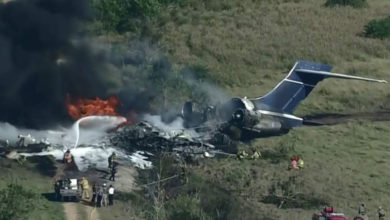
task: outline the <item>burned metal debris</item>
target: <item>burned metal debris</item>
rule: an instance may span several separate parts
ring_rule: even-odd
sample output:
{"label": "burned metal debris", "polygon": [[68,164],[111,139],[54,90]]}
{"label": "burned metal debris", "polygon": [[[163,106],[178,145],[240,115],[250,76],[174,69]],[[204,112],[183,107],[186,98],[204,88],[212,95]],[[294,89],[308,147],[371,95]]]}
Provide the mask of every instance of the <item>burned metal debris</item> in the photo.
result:
{"label": "burned metal debris", "polygon": [[129,125],[121,127],[116,131],[111,134],[110,141],[112,145],[126,150],[130,152],[134,152],[140,150],[154,154],[170,152],[185,158],[196,159],[202,157],[213,157],[214,153],[220,151],[234,151],[236,144],[226,135],[219,132],[217,128],[208,127],[208,129],[204,128],[196,130],[179,130],[165,131],[154,126],[146,122],[141,122],[135,125]]}

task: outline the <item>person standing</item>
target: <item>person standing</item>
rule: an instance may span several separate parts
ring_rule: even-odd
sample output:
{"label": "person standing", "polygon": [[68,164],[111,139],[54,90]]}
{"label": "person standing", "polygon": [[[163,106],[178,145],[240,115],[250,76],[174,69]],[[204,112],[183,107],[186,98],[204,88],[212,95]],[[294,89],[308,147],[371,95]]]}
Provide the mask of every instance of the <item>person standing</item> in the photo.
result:
{"label": "person standing", "polygon": [[295,156],[294,154],[291,158],[290,170],[291,169],[295,170],[298,169],[297,161]]}
{"label": "person standing", "polygon": [[379,205],[378,209],[377,213],[378,211],[378,216],[379,220],[384,220],[385,218],[385,213],[384,209],[380,206]]}
{"label": "person standing", "polygon": [[359,207],[358,211],[359,217],[360,217],[364,220],[368,220],[369,219],[367,214],[367,210],[365,205],[366,204],[362,203],[361,204]]}
{"label": "person standing", "polygon": [[69,149],[65,152],[64,156],[63,161],[65,164],[69,164],[72,163],[72,156]]}
{"label": "person standing", "polygon": [[102,206],[103,190],[102,186],[99,186],[97,190],[97,207],[101,207]]}
{"label": "person standing", "polygon": [[304,165],[304,163],[303,159],[301,155],[299,155],[298,158],[297,165],[299,169],[303,169]]}
{"label": "person standing", "polygon": [[109,180],[115,181],[115,176],[117,172],[117,164],[116,163],[114,164],[113,165],[111,169],[111,174],[109,178]]}
{"label": "person standing", "polygon": [[103,192],[102,199],[102,206],[107,206],[107,201],[108,197],[107,193],[108,195],[108,191],[106,183],[104,183],[102,189],[102,194]]}
{"label": "person standing", "polygon": [[95,182],[92,188],[92,198],[91,203],[94,205],[96,205],[97,194],[98,192],[97,185]]}
{"label": "person standing", "polygon": [[108,190],[108,196],[109,204],[107,205],[113,205],[114,201],[114,188],[111,184]]}
{"label": "person standing", "polygon": [[116,164],[116,154],[114,151],[108,158],[109,169],[110,167],[111,169],[114,164],[115,162]]}
{"label": "person standing", "polygon": [[81,185],[82,191],[82,198],[90,199],[89,198],[89,185],[88,180],[84,177],[82,177]]}
{"label": "person standing", "polygon": [[54,185],[55,192],[55,196],[56,200],[59,200],[61,196],[60,191],[61,186],[60,185],[60,181],[58,180],[57,179]]}

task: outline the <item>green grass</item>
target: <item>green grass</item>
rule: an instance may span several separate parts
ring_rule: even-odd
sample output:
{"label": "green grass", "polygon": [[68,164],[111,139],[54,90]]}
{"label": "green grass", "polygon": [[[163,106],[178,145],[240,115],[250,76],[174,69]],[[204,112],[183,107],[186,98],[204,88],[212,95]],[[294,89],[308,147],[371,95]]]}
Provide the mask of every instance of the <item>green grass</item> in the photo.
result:
{"label": "green grass", "polygon": [[[325,0],[263,0],[197,1],[193,0],[183,7],[169,7],[155,20],[149,21],[145,26],[141,37],[135,33],[102,35],[99,42],[110,43],[122,43],[123,50],[132,49],[131,42],[149,41],[160,50],[149,50],[144,59],[162,53],[172,64],[173,75],[180,75],[183,68],[192,67],[200,71],[200,78],[211,81],[219,86],[229,95],[255,97],[262,95],[271,89],[285,76],[296,60],[307,60],[326,63],[334,66],[333,72],[390,80],[390,41],[363,37],[364,27],[369,21],[389,16],[390,4],[385,0],[369,0],[369,7],[358,9],[350,7],[324,8]],[[256,140],[248,146],[264,153],[265,158],[255,161],[227,158],[203,160],[199,166],[191,166],[189,184],[175,188],[175,192],[166,202],[167,216],[181,216],[188,207],[188,215],[217,218],[244,219],[309,219],[320,207],[278,209],[276,204],[263,203],[274,183],[287,181],[291,176],[300,176],[299,190],[309,198],[318,198],[351,217],[356,216],[359,202],[365,202],[369,210],[369,215],[372,219],[377,206],[382,205],[386,210],[390,210],[390,176],[385,174],[390,167],[388,147],[390,140],[390,122],[377,122],[360,121],[333,126],[297,128],[284,136]],[[340,113],[373,112],[390,108],[390,94],[389,85],[364,82],[331,79],[322,82],[298,108],[296,112],[298,116],[320,113]],[[143,193],[139,192],[127,199],[120,201],[114,207],[98,209],[102,219],[146,218],[154,205],[141,198]],[[33,182],[29,187],[39,192],[50,192],[52,186],[48,177],[41,176],[30,169],[13,164],[14,169],[2,167],[0,187],[13,180]],[[153,62],[148,61],[142,67],[124,66],[128,78],[142,81]],[[287,171],[290,154],[301,154],[305,161],[306,168],[299,172]],[[49,219],[62,211],[59,204],[44,201],[48,211],[45,218]],[[180,102],[185,98],[174,95],[170,102]],[[179,90],[175,87],[167,92],[177,94]],[[37,211],[31,215],[35,217],[42,213]]]}
{"label": "green grass", "polygon": [[[308,60],[333,64],[335,72],[388,79],[387,70],[384,66],[389,66],[390,44],[389,40],[368,39],[361,36],[367,23],[374,18],[387,16],[390,5],[378,0],[370,2],[370,7],[362,9],[344,8],[327,8],[322,6],[323,1],[303,0],[298,2],[274,3],[264,1],[260,4],[249,1],[235,1],[234,7],[226,10],[214,11],[203,9],[196,10],[192,8],[179,9],[174,8],[163,17],[155,29],[161,36],[159,43],[169,54],[174,63],[178,65],[194,65],[203,66],[209,70],[208,78],[225,88],[229,94],[241,96],[256,97],[264,94],[272,88],[286,75],[288,71],[297,60]],[[375,85],[363,82],[355,82],[340,80],[330,80],[321,84],[299,109],[304,113],[323,111],[357,111],[381,108],[383,98],[389,93],[386,85]],[[321,90],[325,95],[317,94]]]}
{"label": "green grass", "polygon": [[[261,151],[272,150],[295,139],[295,147],[288,154],[301,154],[305,161],[305,169],[300,171],[288,171],[289,160],[283,160],[278,163],[273,163],[271,159],[265,159],[254,161],[241,161],[233,159],[208,160],[201,166],[196,168],[195,172],[207,181],[213,182],[229,192],[232,197],[237,197],[240,205],[239,210],[243,219],[264,218],[268,216],[274,219],[309,219],[312,214],[321,208],[321,206],[302,209],[278,209],[276,205],[262,203],[263,199],[267,196],[271,186],[277,182],[285,181],[292,176],[298,176],[302,181],[299,190],[305,194],[333,205],[339,211],[344,212],[351,217],[355,215],[360,201],[364,201],[371,211],[369,215],[373,216],[376,206],[390,204],[390,191],[388,187],[389,177],[383,173],[389,168],[390,164],[388,160],[387,144],[390,140],[388,135],[390,122],[373,123],[369,122],[362,122],[335,126],[311,127],[305,127],[294,130],[286,136],[263,139],[253,142],[252,147],[257,148]],[[229,215],[235,215],[232,211]]]}
{"label": "green grass", "polygon": [[[368,8],[356,9],[349,7],[328,8],[323,6],[325,1],[310,0],[292,1],[236,1],[221,4],[211,1],[209,5],[195,3],[183,8],[173,7],[161,16],[150,28],[150,33],[157,37],[157,43],[169,56],[176,67],[191,66],[200,66],[208,70],[206,78],[223,87],[229,95],[255,97],[262,95],[271,89],[285,76],[296,60],[308,60],[326,63],[334,66],[334,72],[389,80],[390,57],[390,40],[370,39],[363,37],[364,27],[370,20],[389,16],[390,6],[383,0],[371,0]],[[229,158],[208,160],[193,169],[194,174],[204,182],[217,186],[239,204],[233,206],[227,215],[231,218],[252,219],[310,219],[311,215],[322,208],[321,206],[302,209],[278,209],[276,205],[263,203],[273,183],[286,181],[290,176],[299,175],[303,182],[299,189],[309,198],[317,198],[322,201],[333,205],[339,212],[344,212],[351,217],[356,215],[358,205],[362,200],[369,207],[372,218],[378,205],[390,204],[389,177],[383,173],[390,167],[386,147],[388,142],[389,122],[371,122],[363,121],[334,126],[312,127],[304,127],[291,131],[287,136],[259,139],[250,146],[268,154],[269,159],[254,161],[241,161]],[[331,79],[320,83],[309,97],[298,108],[296,114],[302,116],[318,113],[340,113],[371,112],[390,108],[390,95],[388,85],[363,82]],[[306,168],[298,174],[287,170],[290,154],[302,154],[306,163]],[[294,147],[280,157],[279,149],[290,144],[293,139]],[[202,202],[207,201],[208,196],[216,193],[205,193]],[[210,191],[198,187],[199,193]],[[189,184],[196,184],[199,180],[193,180]],[[181,195],[187,195],[184,189]]]}
{"label": "green grass", "polygon": [[26,189],[33,191],[37,195],[36,206],[35,210],[28,214],[28,219],[37,220],[60,220],[65,219],[63,211],[62,204],[60,203],[49,201],[43,194],[48,194],[53,192],[53,182],[51,177],[40,174],[37,170],[38,168],[34,164],[27,162],[25,164],[21,165],[15,162],[10,161],[0,158],[0,187],[1,189],[5,188],[8,184],[12,183],[16,183],[22,185]]}

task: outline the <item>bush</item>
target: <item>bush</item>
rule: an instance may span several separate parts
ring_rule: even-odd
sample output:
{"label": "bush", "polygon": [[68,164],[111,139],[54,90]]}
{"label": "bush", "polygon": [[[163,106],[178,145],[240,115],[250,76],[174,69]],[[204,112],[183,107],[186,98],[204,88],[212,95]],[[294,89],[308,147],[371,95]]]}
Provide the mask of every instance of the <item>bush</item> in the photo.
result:
{"label": "bush", "polygon": [[137,25],[138,20],[144,18],[153,16],[159,13],[160,8],[160,4],[158,0],[96,0],[93,2],[93,6],[96,15],[96,19],[103,24],[103,28],[107,31],[122,32],[134,29]]}
{"label": "bush", "polygon": [[213,219],[205,213],[202,209],[201,204],[201,202],[198,196],[179,195],[181,196],[179,196],[173,200],[169,201],[167,205],[168,215],[168,219],[175,219],[179,220],[184,219],[194,220],[201,219]]}
{"label": "bush", "polygon": [[133,31],[140,26],[141,20],[154,17],[160,14],[162,8],[169,5],[174,4],[182,5],[187,0],[94,0],[92,4],[95,11],[97,21],[101,22],[104,30],[108,31],[119,32]]}
{"label": "bush", "polygon": [[305,194],[300,190],[304,187],[303,180],[297,178],[297,176],[291,176],[288,180],[284,181],[279,181],[272,185],[269,190],[269,194],[263,200],[264,203],[273,204],[278,205],[278,208],[299,208],[308,209],[317,208],[326,205],[330,204],[323,198],[317,195],[311,194]]}
{"label": "bush", "polygon": [[369,22],[364,28],[365,33],[364,33],[366,37],[378,38],[383,39],[389,37],[390,37],[390,15],[389,17],[382,19],[376,19]]}
{"label": "bush", "polygon": [[356,8],[362,8],[367,6],[367,1],[365,0],[327,0],[325,4],[325,6],[329,7],[340,6],[350,6]]}
{"label": "bush", "polygon": [[27,219],[26,215],[31,212],[32,212],[35,207],[35,200],[36,196],[33,192],[25,190],[22,186],[15,184],[9,184],[8,187],[0,191],[0,220],[17,219]]}

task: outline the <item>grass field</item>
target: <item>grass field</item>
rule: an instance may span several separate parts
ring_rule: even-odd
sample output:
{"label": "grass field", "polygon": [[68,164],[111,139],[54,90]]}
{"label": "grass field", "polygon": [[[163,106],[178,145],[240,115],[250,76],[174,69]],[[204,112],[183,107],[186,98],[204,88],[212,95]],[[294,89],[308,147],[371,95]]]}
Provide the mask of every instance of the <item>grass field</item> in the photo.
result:
{"label": "grass field", "polygon": [[[264,94],[275,86],[287,73],[297,60],[306,60],[331,64],[334,72],[390,80],[390,41],[362,37],[364,25],[373,19],[390,16],[390,2],[386,0],[368,0],[368,8],[358,9],[347,7],[325,8],[323,0],[232,0],[228,1],[212,0],[192,0],[184,7],[175,6],[169,7],[154,20],[149,22],[146,33],[138,41],[150,42],[168,57],[174,68],[200,67],[206,70],[206,78],[230,96],[241,96],[256,97]],[[201,161],[200,165],[191,165],[189,183],[174,190],[174,197],[167,199],[164,208],[170,213],[183,217],[181,210],[188,209],[184,216],[205,219],[308,219],[326,203],[334,206],[337,211],[344,212],[350,217],[356,216],[359,203],[367,203],[369,217],[373,219],[377,208],[381,204],[386,211],[390,212],[390,176],[386,174],[389,167],[390,119],[385,117],[383,121],[375,122],[361,120],[332,126],[308,127],[297,128],[285,136],[260,139],[249,144],[240,146],[241,149],[258,149],[265,158],[255,161],[247,160],[241,161],[234,158],[222,158]],[[330,79],[321,83],[297,109],[296,115],[301,116],[323,113],[339,113],[374,112],[390,109],[390,85]],[[49,177],[33,172],[31,168],[12,163],[12,167],[1,166],[0,188],[10,181],[31,182],[25,186],[41,193],[51,192],[52,186]],[[278,208],[278,204],[267,203],[266,199],[273,185],[287,181],[293,176],[298,180],[294,190],[301,193],[311,206],[300,208]],[[121,201],[112,209],[105,208],[98,211],[102,219],[133,219],[151,217],[145,213],[153,209],[132,197],[127,201]],[[31,214],[32,219],[63,219],[62,205],[42,199],[40,207]],[[293,154],[302,154],[306,164],[305,169],[298,172],[287,170],[289,157]],[[130,42],[136,38],[133,32],[121,35],[110,34],[100,36],[100,42]],[[170,215],[157,216],[162,220]],[[318,205],[312,198],[319,199]]]}
{"label": "grass field", "polygon": [[35,210],[27,214],[28,219],[41,220],[61,220],[65,219],[62,204],[58,202],[49,201],[50,195],[53,191],[53,185],[54,183],[51,177],[47,175],[43,175],[43,173],[37,170],[41,170],[45,171],[45,168],[39,168],[36,163],[27,162],[22,165],[12,161],[8,161],[0,157],[0,187],[1,189],[5,187],[9,184],[14,183],[21,185],[26,189],[30,190],[36,194],[37,198],[35,202]]}
{"label": "grass field", "polygon": [[[174,7],[163,13],[152,29],[157,37],[159,46],[168,53],[174,64],[178,66],[192,65],[205,67],[209,73],[208,78],[222,87],[229,95],[255,97],[264,94],[279,82],[297,60],[308,60],[326,63],[334,66],[334,72],[384,79],[390,82],[390,40],[367,39],[361,36],[365,26],[371,19],[387,17],[390,12],[390,3],[382,0],[368,0],[369,7],[362,9],[354,9],[350,7],[327,8],[323,6],[326,1],[308,0],[286,1],[245,1],[209,1],[193,5],[183,9]],[[296,176],[300,179],[299,190],[334,206],[338,210],[352,217],[357,214],[357,209],[360,202],[365,202],[369,210],[369,216],[373,218],[378,205],[383,205],[388,211],[390,202],[389,176],[384,173],[390,167],[388,147],[390,122],[358,121],[340,125],[317,127],[304,127],[294,130],[285,136],[257,140],[250,146],[264,152],[272,152],[284,146],[293,145],[293,149],[288,154],[302,154],[307,166],[302,172],[296,173],[287,171],[288,161],[286,157],[278,163],[273,163],[271,159],[256,161],[240,161],[233,159],[221,159],[205,161],[201,166],[193,168],[194,174],[202,179],[206,186],[215,185],[224,190],[229,197],[236,201],[229,209],[228,219],[309,219],[321,206],[304,209],[278,209],[277,205],[263,203],[270,187],[277,182],[286,181],[291,176]],[[388,109],[390,105],[390,91],[387,84],[377,84],[339,80],[327,80],[319,85],[297,110],[296,115],[303,116],[317,113],[339,113],[372,112]],[[201,194],[200,200],[207,204],[209,193]],[[199,186],[200,191],[207,190]]]}

